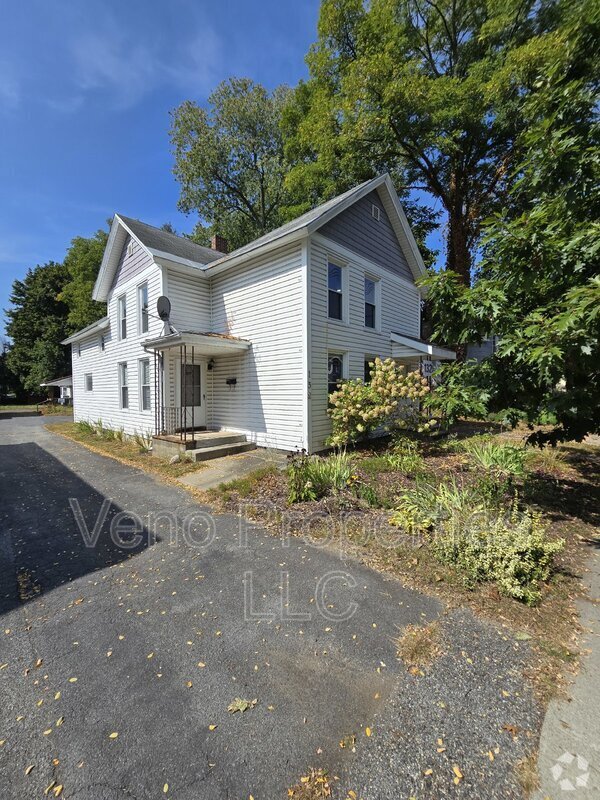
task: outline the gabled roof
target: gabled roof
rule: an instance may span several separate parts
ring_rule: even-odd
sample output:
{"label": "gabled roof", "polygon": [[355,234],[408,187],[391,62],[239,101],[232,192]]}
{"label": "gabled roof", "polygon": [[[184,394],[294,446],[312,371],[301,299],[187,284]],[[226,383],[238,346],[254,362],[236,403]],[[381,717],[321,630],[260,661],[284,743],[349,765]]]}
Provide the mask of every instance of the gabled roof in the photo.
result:
{"label": "gabled roof", "polygon": [[63,387],[72,386],[73,382],[71,375],[68,376],[48,381],[39,385],[42,387]]}
{"label": "gabled roof", "polygon": [[192,261],[203,265],[223,257],[224,253],[202,246],[185,237],[174,234],[120,214],[115,216],[123,221],[132,234],[150,251],[174,256]]}
{"label": "gabled roof", "polygon": [[225,254],[199,245],[184,237],[172,234],[128,217],[115,214],[104,256],[92,295],[94,300],[105,301],[110,290],[127,235],[133,236],[153,260],[172,262],[196,269],[209,275],[215,274],[239,263],[247,256],[266,251],[303,237],[316,231],[361,198],[374,190],[378,192],[403,251],[415,280],[425,274],[425,267],[417,245],[389,175],[385,174],[361,184],[330,200],[229,254]]}
{"label": "gabled roof", "polygon": [[109,327],[109,317],[105,316],[68,337],[60,343],[66,345],[82,340],[97,333],[98,332]]}
{"label": "gabled roof", "polygon": [[411,336],[404,334],[397,333],[392,331],[390,335],[392,343],[392,357],[405,357],[425,355],[435,359],[444,360],[456,360],[456,355],[455,351],[443,347],[437,344]]}
{"label": "gabled roof", "polygon": [[377,190],[381,197],[393,227],[407,259],[415,280],[425,274],[426,270],[417,244],[390,177],[387,173],[363,183],[328,201],[263,236],[209,264],[206,268],[207,274],[213,274],[240,261],[244,257],[260,250],[266,250],[315,232],[336,216],[373,190]]}

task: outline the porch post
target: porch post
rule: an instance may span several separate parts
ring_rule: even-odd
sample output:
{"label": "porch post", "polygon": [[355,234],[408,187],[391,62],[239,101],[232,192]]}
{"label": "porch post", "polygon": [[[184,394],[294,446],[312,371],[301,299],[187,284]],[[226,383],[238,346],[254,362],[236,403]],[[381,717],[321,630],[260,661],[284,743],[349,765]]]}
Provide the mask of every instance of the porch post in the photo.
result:
{"label": "porch post", "polygon": [[[195,398],[192,396],[192,438],[195,436],[194,413]],[[191,350],[191,356],[192,364],[194,364],[194,345],[192,345]],[[195,387],[192,385],[192,395],[194,394]],[[192,376],[194,376],[194,370],[192,366]],[[192,377],[192,384],[194,383],[193,377]]]}

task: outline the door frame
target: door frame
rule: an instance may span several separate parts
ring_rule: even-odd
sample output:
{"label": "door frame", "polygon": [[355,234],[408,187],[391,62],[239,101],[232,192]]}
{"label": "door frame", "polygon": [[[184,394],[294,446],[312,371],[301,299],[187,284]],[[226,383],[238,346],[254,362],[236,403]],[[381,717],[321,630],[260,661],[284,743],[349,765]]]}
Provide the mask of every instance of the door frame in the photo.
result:
{"label": "door frame", "polygon": [[[206,396],[207,367],[208,359],[206,358],[194,357],[193,362],[189,355],[184,363],[187,365],[200,366],[200,380],[201,406],[194,406],[194,411],[193,418],[194,428],[207,427]],[[181,381],[182,377],[182,362],[178,359],[175,365],[175,402],[177,407],[182,408],[182,385]],[[188,409],[185,422],[189,422],[191,432],[191,410]],[[187,429],[182,423],[181,430]]]}

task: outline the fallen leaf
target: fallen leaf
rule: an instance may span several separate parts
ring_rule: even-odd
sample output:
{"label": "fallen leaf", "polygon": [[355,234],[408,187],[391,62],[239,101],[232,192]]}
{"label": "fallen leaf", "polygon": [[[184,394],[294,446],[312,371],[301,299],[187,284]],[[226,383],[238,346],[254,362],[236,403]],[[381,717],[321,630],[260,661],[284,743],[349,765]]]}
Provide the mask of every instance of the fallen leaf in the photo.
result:
{"label": "fallen leaf", "polygon": [[63,790],[63,785],[58,784],[60,785],[55,786],[53,790],[55,797],[58,797],[62,794]]}
{"label": "fallen leaf", "polygon": [[426,776],[429,776],[433,774],[433,769],[429,768],[425,770],[423,774]]}
{"label": "fallen leaf", "polygon": [[72,677],[68,679],[70,683],[76,683],[78,680],[78,678],[76,677]]}
{"label": "fallen leaf", "polygon": [[246,711],[255,707],[257,703],[257,699],[251,700],[246,700],[238,697],[229,705],[227,710],[231,713],[241,712],[242,713]]}
{"label": "fallen leaf", "polygon": [[204,662],[198,662],[198,666],[199,668],[203,668],[207,666],[206,665]]}
{"label": "fallen leaf", "polygon": [[27,776],[31,773],[34,768],[35,765],[29,765],[25,770],[25,775],[27,775]]}
{"label": "fallen leaf", "polygon": [[55,722],[56,727],[61,727],[64,722],[64,717],[62,716]]}
{"label": "fallen leaf", "polygon": [[43,659],[39,658],[38,658],[35,663],[35,667],[38,668],[43,664]]}
{"label": "fallen leaf", "polygon": [[54,698],[55,700],[59,700],[61,696],[61,692],[59,691],[55,694]]}
{"label": "fallen leaf", "polygon": [[50,735],[52,733],[52,729],[51,728],[46,730],[43,733],[44,736]]}
{"label": "fallen leaf", "polygon": [[214,731],[217,727],[217,725],[215,724],[210,724],[208,727],[210,731]]}
{"label": "fallen leaf", "polygon": [[463,775],[461,771],[457,765],[453,765],[453,767],[452,768],[455,776],[453,780],[455,784],[458,784],[463,777]]}
{"label": "fallen leaf", "polygon": [[371,737],[372,733],[371,729],[370,727],[366,727],[365,730],[365,734],[367,737]]}
{"label": "fallen leaf", "polygon": [[46,788],[43,793],[47,796],[56,784],[56,782],[54,779]]}
{"label": "fallen leaf", "polygon": [[109,735],[110,740],[111,739],[116,739],[118,736],[119,735],[118,732],[114,732]]}
{"label": "fallen leaf", "polygon": [[168,783],[165,783],[163,787],[163,793],[168,793],[169,786]]}

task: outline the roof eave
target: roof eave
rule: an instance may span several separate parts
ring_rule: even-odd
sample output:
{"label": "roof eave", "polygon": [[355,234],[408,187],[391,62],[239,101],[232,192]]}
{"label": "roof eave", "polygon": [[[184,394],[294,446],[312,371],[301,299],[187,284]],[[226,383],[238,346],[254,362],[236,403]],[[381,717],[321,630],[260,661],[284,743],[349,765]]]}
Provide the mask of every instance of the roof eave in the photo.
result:
{"label": "roof eave", "polygon": [[63,345],[68,345],[81,340],[93,335],[100,330],[104,330],[109,327],[110,321],[109,316],[102,318],[94,323],[81,330],[76,332],[60,342]]}

